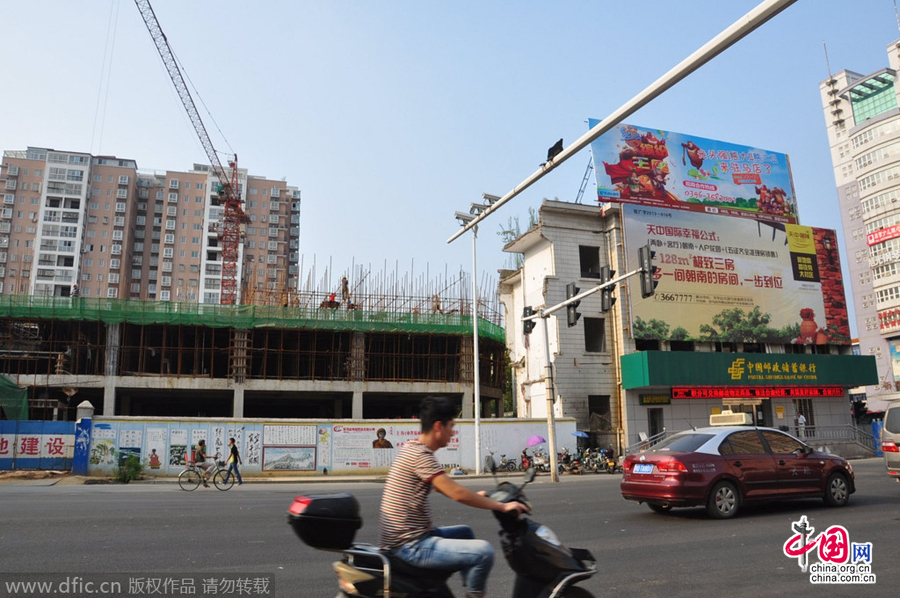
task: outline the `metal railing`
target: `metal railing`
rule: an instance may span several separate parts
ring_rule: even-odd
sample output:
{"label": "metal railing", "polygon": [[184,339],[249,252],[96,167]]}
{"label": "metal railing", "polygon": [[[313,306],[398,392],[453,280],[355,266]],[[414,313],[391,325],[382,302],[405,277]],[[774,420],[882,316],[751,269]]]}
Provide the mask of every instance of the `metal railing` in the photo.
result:
{"label": "metal railing", "polygon": [[875,450],[875,439],[873,435],[852,425],[834,426],[809,426],[808,424],[802,432],[798,429],[791,432],[806,443],[819,443],[831,441],[845,441],[856,442],[868,448],[873,451]]}
{"label": "metal railing", "polygon": [[670,434],[664,427],[663,431],[640,441],[625,448],[624,454],[626,455],[643,452],[658,444]]}

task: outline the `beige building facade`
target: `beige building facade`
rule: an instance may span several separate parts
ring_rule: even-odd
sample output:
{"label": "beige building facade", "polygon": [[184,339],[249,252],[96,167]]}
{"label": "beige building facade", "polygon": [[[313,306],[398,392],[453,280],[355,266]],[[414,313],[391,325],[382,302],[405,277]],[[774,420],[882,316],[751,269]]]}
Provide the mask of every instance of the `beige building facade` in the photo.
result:
{"label": "beige building facade", "polygon": [[844,69],[820,83],[820,91],[831,153],[842,221],[849,276],[847,281],[852,292],[861,354],[875,356],[878,370],[878,384],[866,386],[869,410],[882,410],[890,400],[900,399],[900,377],[895,360],[900,360],[900,113],[896,75],[900,65],[900,39],[887,46],[888,66],[867,75]]}
{"label": "beige building facade", "polygon": [[[0,293],[46,296],[79,296],[219,304],[221,298],[222,266],[221,226],[224,208],[217,199],[218,180],[208,166],[195,164],[190,171],[140,172],[134,160],[30,147],[26,150],[4,152],[0,180],[4,195],[0,216]],[[242,168],[239,172],[239,187],[248,219],[240,249],[237,272],[239,299],[280,296],[277,291],[294,285],[298,269],[300,193],[296,187],[250,174]]]}

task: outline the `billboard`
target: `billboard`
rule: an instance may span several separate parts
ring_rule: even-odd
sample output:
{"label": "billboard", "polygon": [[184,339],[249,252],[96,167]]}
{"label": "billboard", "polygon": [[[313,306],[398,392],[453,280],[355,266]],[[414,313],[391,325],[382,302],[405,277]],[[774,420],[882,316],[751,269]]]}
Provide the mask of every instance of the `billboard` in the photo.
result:
{"label": "billboard", "polygon": [[629,269],[637,268],[637,248],[649,243],[655,254],[658,284],[654,296],[643,299],[637,282],[630,284],[633,335],[638,339],[819,344],[849,344],[849,323],[834,231],[796,225],[717,217],[693,212],[624,204],[622,211]]}
{"label": "billboard", "polygon": [[[798,223],[797,208],[787,155],[760,149],[661,130],[621,124],[591,143],[599,202],[621,202],[783,223]],[[590,128],[600,122],[590,118]]]}

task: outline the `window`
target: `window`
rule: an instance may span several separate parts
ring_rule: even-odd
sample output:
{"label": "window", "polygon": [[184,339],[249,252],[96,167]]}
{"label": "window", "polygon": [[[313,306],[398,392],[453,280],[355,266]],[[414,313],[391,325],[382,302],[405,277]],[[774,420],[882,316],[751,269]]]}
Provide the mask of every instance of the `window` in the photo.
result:
{"label": "window", "polygon": [[772,431],[764,431],[762,432],[765,439],[770,448],[772,453],[777,454],[790,454],[796,451],[803,451],[803,445],[793,438],[787,435]]}
{"label": "window", "polygon": [[590,420],[590,429],[600,431],[612,431],[612,426],[610,400],[610,395],[588,395],[588,401]]}
{"label": "window", "polygon": [[605,318],[590,318],[584,317],[584,330],[585,352],[605,352]]}
{"label": "window", "polygon": [[766,451],[756,430],[747,430],[733,433],[726,438],[719,447],[720,454],[725,455],[765,455]]}
{"label": "window", "polygon": [[581,276],[583,278],[600,278],[600,256],[599,247],[589,246],[579,246],[579,253]]}

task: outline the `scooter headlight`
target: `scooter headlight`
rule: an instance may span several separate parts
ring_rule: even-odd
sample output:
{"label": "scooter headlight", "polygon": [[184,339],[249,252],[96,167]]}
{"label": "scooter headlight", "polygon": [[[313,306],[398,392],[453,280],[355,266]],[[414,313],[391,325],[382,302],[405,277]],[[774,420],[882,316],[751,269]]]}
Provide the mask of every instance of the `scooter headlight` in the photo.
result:
{"label": "scooter headlight", "polygon": [[561,546],[561,543],[557,536],[551,529],[544,525],[540,525],[535,531],[535,535],[544,541],[551,544],[555,546]]}

